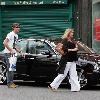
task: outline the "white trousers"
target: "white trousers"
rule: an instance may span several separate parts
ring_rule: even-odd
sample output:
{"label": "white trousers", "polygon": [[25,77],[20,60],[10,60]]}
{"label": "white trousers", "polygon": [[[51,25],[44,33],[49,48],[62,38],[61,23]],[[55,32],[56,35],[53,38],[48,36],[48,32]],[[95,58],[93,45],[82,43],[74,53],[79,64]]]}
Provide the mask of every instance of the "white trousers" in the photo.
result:
{"label": "white trousers", "polygon": [[71,91],[79,91],[80,89],[80,85],[78,79],[76,68],[76,63],[74,62],[67,62],[64,72],[64,74],[58,74],[58,75],[50,85],[51,87],[57,89],[63,80],[64,80],[68,73],[69,71],[70,79],[71,87]]}

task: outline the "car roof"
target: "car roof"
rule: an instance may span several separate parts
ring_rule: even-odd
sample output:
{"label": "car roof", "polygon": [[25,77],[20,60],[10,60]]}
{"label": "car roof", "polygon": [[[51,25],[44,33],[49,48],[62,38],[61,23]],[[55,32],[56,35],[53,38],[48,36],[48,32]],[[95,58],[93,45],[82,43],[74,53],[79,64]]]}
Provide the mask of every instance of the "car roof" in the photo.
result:
{"label": "car roof", "polygon": [[[28,41],[39,41],[48,43],[48,44],[53,47],[53,49],[54,49],[55,45],[54,47],[53,46],[51,41],[50,41],[46,39],[39,39],[27,38],[29,39],[26,38],[24,39],[20,39],[17,41],[25,41],[23,40]],[[89,53],[91,54],[92,52],[92,54],[95,53],[92,49],[93,48],[90,48],[86,45],[80,41],[78,41],[78,45],[88,52]]]}

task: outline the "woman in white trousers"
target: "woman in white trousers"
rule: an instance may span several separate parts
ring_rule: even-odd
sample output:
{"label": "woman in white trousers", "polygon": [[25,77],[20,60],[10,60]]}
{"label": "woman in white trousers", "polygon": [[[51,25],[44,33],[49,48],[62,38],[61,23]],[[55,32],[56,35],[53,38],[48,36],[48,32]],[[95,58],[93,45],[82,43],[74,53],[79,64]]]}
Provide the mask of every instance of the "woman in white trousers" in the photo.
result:
{"label": "woman in white trousers", "polygon": [[64,74],[58,74],[58,75],[50,85],[52,88],[53,89],[57,90],[57,89],[61,83],[65,78],[67,75],[69,70],[70,79],[71,87],[71,91],[80,91],[80,87],[77,74],[76,67],[76,63],[74,62],[67,62],[64,72]]}
{"label": "woman in white trousers", "polygon": [[62,43],[63,45],[63,49],[64,53],[63,51],[62,56],[60,62],[60,66],[63,66],[60,71],[58,75],[48,87],[52,90],[57,90],[62,81],[64,80],[68,73],[69,72],[70,77],[71,91],[75,92],[80,91],[80,85],[78,79],[76,68],[77,54],[77,52],[78,48],[76,43],[72,40],[73,38],[73,31],[72,29],[68,29],[64,32],[66,33],[63,35],[63,39]]}

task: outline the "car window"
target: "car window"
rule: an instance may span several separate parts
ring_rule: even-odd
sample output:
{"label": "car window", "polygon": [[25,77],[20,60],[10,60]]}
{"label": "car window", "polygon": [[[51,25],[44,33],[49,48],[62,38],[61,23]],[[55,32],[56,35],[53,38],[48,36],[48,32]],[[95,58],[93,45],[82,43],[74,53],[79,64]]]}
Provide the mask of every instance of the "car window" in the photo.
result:
{"label": "car window", "polygon": [[52,48],[49,47],[45,42],[41,41],[29,41],[29,53],[34,54],[43,54],[48,53],[53,54]]}
{"label": "car window", "polygon": [[17,46],[21,49],[23,53],[27,53],[26,52],[27,41],[25,40],[20,40],[17,42]]}
{"label": "car window", "polygon": [[92,52],[86,45],[82,44],[80,45],[78,45],[78,50],[79,48],[78,53],[92,53]]}
{"label": "car window", "polygon": [[85,49],[80,46],[78,46],[78,50],[79,48],[78,53],[86,53],[86,51],[84,50]]}

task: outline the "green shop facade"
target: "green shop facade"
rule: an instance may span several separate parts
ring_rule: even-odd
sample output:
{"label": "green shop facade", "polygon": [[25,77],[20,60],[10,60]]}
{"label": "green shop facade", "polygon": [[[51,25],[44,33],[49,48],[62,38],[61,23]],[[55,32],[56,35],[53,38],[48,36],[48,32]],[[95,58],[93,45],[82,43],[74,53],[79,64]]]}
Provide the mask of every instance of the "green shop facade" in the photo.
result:
{"label": "green shop facade", "polygon": [[88,6],[90,0],[50,0],[1,0],[0,3],[0,50],[3,50],[3,45],[2,43],[8,32],[9,33],[11,30],[11,25],[16,22],[21,24],[21,29],[19,34],[19,38],[40,38],[51,39],[60,38],[67,27],[68,28],[74,28],[75,30],[75,36],[76,38],[80,38],[82,41],[91,46],[91,27],[89,27],[87,23],[91,24],[90,17],[90,13],[87,14],[88,10],[87,9],[91,6]]}
{"label": "green shop facade", "polygon": [[71,28],[72,26],[72,13],[73,5],[71,2],[69,5],[68,0],[8,0],[2,0],[0,3],[0,49],[2,49],[3,48],[2,43],[4,39],[7,34],[7,33],[11,31],[11,27],[12,23],[16,22],[21,24],[21,30],[19,36],[19,38],[57,38],[61,36],[66,28]]}

